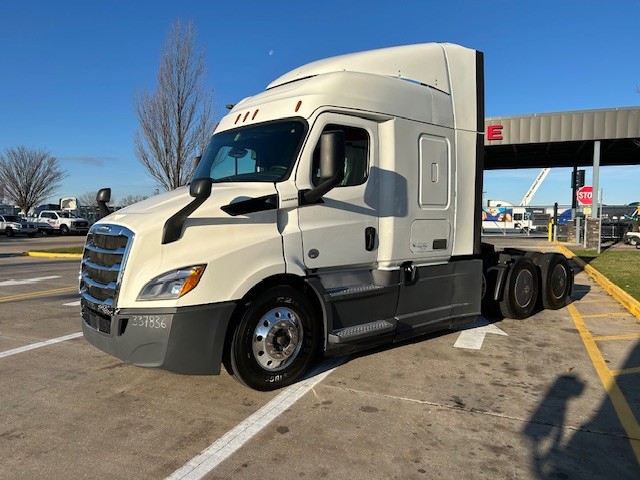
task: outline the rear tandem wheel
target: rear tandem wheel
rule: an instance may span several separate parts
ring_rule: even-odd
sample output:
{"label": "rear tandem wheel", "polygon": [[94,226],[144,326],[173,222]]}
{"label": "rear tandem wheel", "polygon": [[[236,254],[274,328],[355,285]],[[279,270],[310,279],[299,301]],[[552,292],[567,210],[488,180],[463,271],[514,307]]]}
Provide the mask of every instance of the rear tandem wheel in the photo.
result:
{"label": "rear tandem wheel", "polygon": [[545,309],[557,310],[563,307],[571,292],[572,280],[572,275],[571,268],[566,258],[562,255],[555,253],[544,253],[540,259],[539,265],[541,276],[541,290],[542,304]]}
{"label": "rear tandem wheel", "polygon": [[503,317],[507,318],[522,319],[529,317],[533,312],[537,301],[539,288],[538,275],[537,268],[531,259],[525,257],[521,257],[514,262],[510,268],[505,283],[503,297],[499,304],[500,311]]}

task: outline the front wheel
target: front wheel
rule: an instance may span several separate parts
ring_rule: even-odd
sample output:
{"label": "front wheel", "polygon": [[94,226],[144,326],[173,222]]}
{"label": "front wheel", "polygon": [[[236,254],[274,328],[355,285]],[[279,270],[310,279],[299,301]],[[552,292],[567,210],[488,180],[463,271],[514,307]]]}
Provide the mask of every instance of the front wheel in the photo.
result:
{"label": "front wheel", "polygon": [[254,389],[262,391],[274,390],[291,384],[302,378],[314,358],[320,343],[320,332],[316,313],[310,302],[303,294],[291,287],[279,286],[270,289],[262,294],[251,303],[245,311],[233,335],[229,353],[232,372],[238,381]]}
{"label": "front wheel", "polygon": [[637,246],[638,244],[638,238],[635,237],[635,236],[631,236],[629,240],[629,244],[633,246]]}
{"label": "front wheel", "polygon": [[6,227],[6,228],[5,232],[7,237],[13,237],[14,235],[13,229],[10,227]]}

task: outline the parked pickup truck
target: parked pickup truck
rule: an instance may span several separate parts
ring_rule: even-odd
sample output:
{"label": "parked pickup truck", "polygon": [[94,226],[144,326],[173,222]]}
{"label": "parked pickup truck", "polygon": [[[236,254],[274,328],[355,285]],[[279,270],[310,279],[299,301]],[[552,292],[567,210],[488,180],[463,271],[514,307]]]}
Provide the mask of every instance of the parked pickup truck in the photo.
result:
{"label": "parked pickup truck", "polygon": [[636,231],[634,232],[633,231],[625,233],[624,238],[623,236],[624,243],[632,245],[639,247],[640,245],[640,232]]}
{"label": "parked pickup truck", "polygon": [[37,217],[37,222],[43,222],[47,223],[57,232],[63,235],[66,235],[70,233],[86,234],[89,227],[89,222],[86,218],[75,217],[71,212],[52,210],[42,210]]}
{"label": "parked pickup truck", "polygon": [[25,234],[31,237],[35,236],[38,230],[37,226],[34,222],[28,221],[21,217],[14,215],[0,215],[0,231],[4,233],[10,238],[16,234]]}

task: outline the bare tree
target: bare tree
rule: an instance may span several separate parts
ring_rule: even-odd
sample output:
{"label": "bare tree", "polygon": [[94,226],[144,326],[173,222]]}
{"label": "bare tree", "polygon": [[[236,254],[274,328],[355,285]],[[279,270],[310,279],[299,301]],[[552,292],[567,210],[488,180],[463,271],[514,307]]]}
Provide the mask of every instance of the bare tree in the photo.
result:
{"label": "bare tree", "polygon": [[12,201],[26,214],[33,208],[47,198],[54,195],[59,189],[62,180],[67,176],[67,172],[59,167],[58,160],[45,150],[41,149],[31,149],[23,146],[19,146],[14,148],[10,148],[0,155],[0,183],[4,184],[5,194]]}
{"label": "bare tree", "polygon": [[97,192],[85,192],[83,193],[77,197],[79,202],[82,207],[96,207],[98,206],[96,198],[97,194]]}
{"label": "bare tree", "polygon": [[190,22],[184,27],[179,20],[172,28],[163,50],[157,88],[153,93],[143,91],[135,95],[134,104],[140,127],[134,138],[136,155],[151,176],[167,191],[186,184],[191,178],[195,169],[195,155],[201,155],[213,130],[214,113],[212,95],[205,87],[206,71],[203,51],[197,49],[194,28]]}
{"label": "bare tree", "polygon": [[116,204],[121,207],[125,207],[141,201],[146,199],[149,197],[142,195],[127,195],[121,200]]}

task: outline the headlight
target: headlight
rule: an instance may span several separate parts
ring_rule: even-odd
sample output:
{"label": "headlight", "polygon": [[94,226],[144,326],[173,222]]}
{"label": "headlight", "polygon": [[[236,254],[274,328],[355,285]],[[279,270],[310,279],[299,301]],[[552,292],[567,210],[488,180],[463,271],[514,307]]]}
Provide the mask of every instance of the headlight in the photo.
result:
{"label": "headlight", "polygon": [[206,265],[195,265],[197,266],[186,267],[165,273],[155,278],[144,287],[136,300],[152,300],[175,299],[179,298],[187,293],[196,287],[205,269]]}

